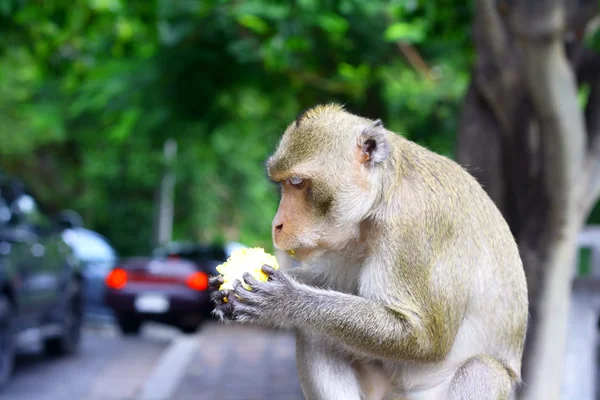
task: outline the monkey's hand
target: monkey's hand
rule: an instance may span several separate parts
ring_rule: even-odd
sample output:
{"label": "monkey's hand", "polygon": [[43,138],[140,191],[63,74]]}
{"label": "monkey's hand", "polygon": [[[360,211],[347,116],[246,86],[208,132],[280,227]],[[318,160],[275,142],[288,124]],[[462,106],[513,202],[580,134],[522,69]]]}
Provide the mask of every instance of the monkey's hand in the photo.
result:
{"label": "monkey's hand", "polygon": [[[233,284],[233,290],[216,291],[213,295],[213,299],[216,303],[215,312],[222,320],[229,320],[244,323],[250,323],[268,327],[282,327],[286,325],[286,313],[285,308],[286,300],[293,296],[299,284],[284,273],[267,265],[263,265],[262,270],[269,277],[266,282],[259,281],[246,272],[242,277],[251,290],[246,289],[238,279]],[[223,297],[227,297],[227,302],[223,302]]]}
{"label": "monkey's hand", "polygon": [[[219,289],[224,282],[224,278],[220,275],[209,278],[209,290],[212,290],[211,299],[215,305],[215,309],[211,312],[223,322],[230,322],[233,318],[233,300],[234,302],[232,291],[228,289],[220,290]],[[227,302],[223,300],[227,298]]]}

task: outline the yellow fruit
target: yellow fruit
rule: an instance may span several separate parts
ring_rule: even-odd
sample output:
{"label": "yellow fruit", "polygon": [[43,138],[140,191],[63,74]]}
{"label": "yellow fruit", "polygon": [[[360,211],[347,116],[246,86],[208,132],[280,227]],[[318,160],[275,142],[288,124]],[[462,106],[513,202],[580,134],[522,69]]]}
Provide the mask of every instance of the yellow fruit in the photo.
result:
{"label": "yellow fruit", "polygon": [[[218,266],[216,269],[222,276],[225,282],[220,286],[219,290],[228,289],[233,289],[233,283],[237,278],[247,290],[251,288],[244,282],[243,277],[244,273],[248,272],[256,279],[263,282],[267,281],[268,277],[261,269],[264,264],[268,265],[275,269],[280,269],[276,257],[266,252],[261,248],[256,247],[254,248],[243,248],[233,251],[231,255],[226,262]],[[226,297],[223,301],[227,302]]]}

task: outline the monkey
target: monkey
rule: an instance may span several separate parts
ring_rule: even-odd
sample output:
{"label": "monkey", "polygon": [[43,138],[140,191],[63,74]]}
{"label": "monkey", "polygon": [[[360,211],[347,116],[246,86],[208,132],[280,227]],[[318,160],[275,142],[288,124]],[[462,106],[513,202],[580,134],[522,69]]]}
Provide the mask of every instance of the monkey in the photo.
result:
{"label": "monkey", "polygon": [[385,128],[381,119],[372,120],[349,112],[344,106],[335,103],[315,106],[298,116],[287,127],[266,163],[267,177],[281,189],[279,205],[272,222],[273,246],[292,254],[302,266],[284,271],[266,265],[261,268],[269,279],[263,283],[246,274],[242,277],[251,289],[247,290],[238,279],[231,290],[217,290],[223,280],[219,275],[210,278],[215,313],[221,321],[290,330],[296,337],[296,364],[301,387],[306,400],[359,400],[510,399],[521,382],[521,366],[528,320],[528,295],[523,265],[516,242],[502,214],[478,182],[458,163]]}

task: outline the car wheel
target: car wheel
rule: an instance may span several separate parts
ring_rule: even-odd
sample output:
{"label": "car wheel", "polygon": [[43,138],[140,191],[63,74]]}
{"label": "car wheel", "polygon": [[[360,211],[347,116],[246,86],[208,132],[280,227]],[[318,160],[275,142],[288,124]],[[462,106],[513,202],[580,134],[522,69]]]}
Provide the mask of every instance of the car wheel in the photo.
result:
{"label": "car wheel", "polygon": [[182,324],[178,326],[180,327],[179,328],[183,333],[188,334],[192,334],[198,331],[199,325],[197,324]]}
{"label": "car wheel", "polygon": [[121,331],[125,335],[136,335],[140,333],[142,323],[140,319],[133,316],[119,316],[117,319],[118,325]]}
{"label": "car wheel", "polygon": [[81,337],[82,325],[82,305],[81,284],[74,279],[69,286],[69,295],[66,304],[66,308],[63,313],[63,319],[61,323],[63,329],[62,334],[58,337],[46,340],[44,344],[46,353],[56,356],[61,355],[66,355],[74,353],[78,350]]}
{"label": "car wheel", "polygon": [[14,365],[15,351],[14,318],[14,308],[9,298],[5,295],[0,294],[0,388],[4,387],[11,377]]}

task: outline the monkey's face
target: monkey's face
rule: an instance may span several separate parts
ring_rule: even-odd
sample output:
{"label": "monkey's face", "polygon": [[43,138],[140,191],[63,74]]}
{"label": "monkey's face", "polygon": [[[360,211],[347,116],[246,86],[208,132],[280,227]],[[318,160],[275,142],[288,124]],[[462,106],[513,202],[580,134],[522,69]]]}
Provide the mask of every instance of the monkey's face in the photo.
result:
{"label": "monkey's face", "polygon": [[320,188],[318,182],[306,177],[291,176],[279,182],[281,193],[281,200],[277,211],[272,223],[272,236],[274,245],[278,248],[287,251],[294,257],[298,259],[306,259],[325,249],[329,245],[323,241],[326,228],[324,223],[327,219],[332,199],[327,192]]}
{"label": "monkey's face", "polygon": [[305,118],[288,127],[274,155],[269,159],[267,167],[269,178],[281,187],[281,200],[272,224],[272,236],[275,247],[286,251],[301,260],[313,257],[325,252],[342,250],[359,236],[360,224],[367,216],[379,193],[378,175],[375,164],[384,161],[388,153],[380,122],[368,121],[340,111],[326,109],[319,114],[312,113],[309,120]]}

